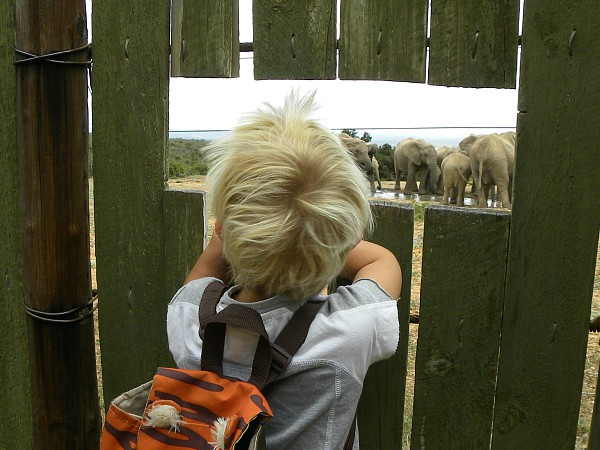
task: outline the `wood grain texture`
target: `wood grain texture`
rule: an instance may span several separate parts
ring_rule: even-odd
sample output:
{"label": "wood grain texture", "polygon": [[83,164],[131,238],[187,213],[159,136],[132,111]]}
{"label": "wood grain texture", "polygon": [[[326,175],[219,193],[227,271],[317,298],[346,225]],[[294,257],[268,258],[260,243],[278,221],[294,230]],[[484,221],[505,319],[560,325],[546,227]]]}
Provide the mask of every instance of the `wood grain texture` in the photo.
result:
{"label": "wood grain texture", "polygon": [[367,1],[363,0],[347,0],[341,2],[341,8],[339,54],[339,79],[387,80],[424,83],[427,45],[427,18],[428,2],[424,0],[412,0],[406,1],[392,0]]}
{"label": "wood grain texture", "polygon": [[[87,67],[38,62],[18,65],[16,69],[17,140],[19,151],[19,165],[25,296],[25,303],[35,310],[52,313],[59,313],[83,306],[91,299],[91,277],[89,247],[89,189],[87,173],[88,127]],[[101,422],[99,411],[93,319],[89,315],[86,320],[68,325],[59,325],[28,317],[33,433],[33,448],[97,448]],[[80,48],[87,44],[85,2],[78,0],[45,1],[25,0],[15,2],[15,48],[37,55]],[[84,51],[56,58],[70,61],[86,61],[90,56]]]}
{"label": "wood grain texture", "polygon": [[337,51],[336,32],[336,0],[306,0],[302,1],[254,0],[253,5],[254,53],[254,78],[258,80],[269,79],[336,79],[336,55]]}
{"label": "wood grain texture", "polygon": [[165,246],[165,298],[170,300],[183,283],[184,279],[190,271],[204,247],[203,243],[206,235],[206,211],[205,192],[199,191],[166,190],[164,194]]}
{"label": "wood grain texture", "polygon": [[171,32],[172,36],[171,75],[174,76],[211,78],[216,77],[239,77],[239,36],[238,27],[239,15],[238,0],[206,0],[194,1],[174,0],[172,4],[172,23]]}
{"label": "wood grain texture", "polygon": [[32,429],[30,396],[27,327],[22,302],[24,295],[19,198],[18,159],[16,132],[16,96],[14,55],[14,0],[0,2],[0,118],[0,203],[0,265],[2,272],[0,279],[0,353],[0,377],[3,381],[0,385],[0,404],[5,405],[0,410],[0,423],[14,425],[0,427],[0,448],[14,448],[17,442],[25,448],[32,448]]}
{"label": "wood grain texture", "polygon": [[491,432],[504,291],[504,282],[510,217],[509,212],[440,206],[427,206],[425,212],[419,330],[416,359],[411,448],[475,448],[479,449],[488,448]]}
{"label": "wood grain texture", "polygon": [[138,0],[132,1],[109,0],[95,3],[93,8],[94,50],[93,88],[94,172],[97,278],[100,302],[99,314],[105,406],[119,394],[150,379],[158,366],[172,362],[167,346],[165,324],[167,305],[170,299],[165,296],[165,277],[164,197],[168,124],[168,99],[169,3],[161,0]]}
{"label": "wood grain texture", "polygon": [[565,2],[554,0],[529,0],[525,2],[521,78],[513,205],[504,315],[493,443],[493,448],[573,448],[576,439],[588,330],[598,238],[600,176],[599,127],[600,101],[600,2]]}
{"label": "wood grain texture", "polygon": [[402,442],[407,363],[411,281],[412,275],[412,251],[414,227],[414,210],[412,205],[386,202],[372,202],[372,207],[376,220],[376,230],[369,239],[387,248],[395,254],[402,269],[402,283],[401,298],[398,302],[398,308],[400,324],[400,337],[396,354],[388,359],[377,363],[370,368],[367,375],[357,413],[361,448],[374,449],[390,449],[401,448]]}
{"label": "wood grain texture", "polygon": [[516,88],[519,6],[519,0],[507,0],[492,2],[485,0],[431,0],[431,16],[429,76],[429,84],[451,86],[474,87]]}

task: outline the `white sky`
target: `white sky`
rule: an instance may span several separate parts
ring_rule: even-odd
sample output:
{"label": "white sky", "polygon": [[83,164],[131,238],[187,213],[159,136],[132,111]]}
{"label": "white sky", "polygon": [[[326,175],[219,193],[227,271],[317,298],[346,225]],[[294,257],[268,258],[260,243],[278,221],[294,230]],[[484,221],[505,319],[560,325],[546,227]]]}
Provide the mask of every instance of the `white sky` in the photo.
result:
{"label": "white sky", "polygon": [[[460,130],[444,130],[439,133],[454,135],[456,142],[471,132],[483,134],[487,130],[477,130],[476,127],[489,127],[491,132],[495,127],[516,127],[518,89],[485,89],[453,88],[410,83],[375,81],[351,81],[253,80],[252,53],[240,53],[240,77],[231,79],[209,79],[171,78],[170,87],[169,126],[170,131],[193,130],[229,130],[235,125],[241,114],[251,111],[265,101],[278,105],[293,86],[303,92],[317,88],[316,99],[320,106],[316,116],[326,126],[333,129],[352,128],[358,129],[360,136],[365,129],[372,135],[375,142],[382,144],[387,139],[377,134],[388,134],[369,128],[448,127],[465,127]],[[239,0],[240,21],[239,32],[240,42],[252,42],[252,13],[251,0]],[[434,132],[406,131],[415,137]],[[87,0],[89,13],[91,0]],[[450,142],[445,145],[456,145]]]}

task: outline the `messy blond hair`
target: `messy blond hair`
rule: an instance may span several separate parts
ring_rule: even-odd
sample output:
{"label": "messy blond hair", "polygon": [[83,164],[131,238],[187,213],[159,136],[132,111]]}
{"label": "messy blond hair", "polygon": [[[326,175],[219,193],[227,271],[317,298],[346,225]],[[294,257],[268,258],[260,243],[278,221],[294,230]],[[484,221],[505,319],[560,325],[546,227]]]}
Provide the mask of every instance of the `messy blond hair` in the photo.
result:
{"label": "messy blond hair", "polygon": [[293,90],[285,99],[283,108],[268,105],[245,117],[229,136],[206,146],[204,153],[209,165],[207,180],[212,193],[211,204],[215,217],[222,225],[223,254],[229,263],[235,283],[266,296],[281,294],[300,299],[317,293],[341,272],[349,252],[372,225],[372,217],[367,197],[369,190],[366,177],[356,164],[337,136],[310,118],[314,108],[314,92],[302,98]]}

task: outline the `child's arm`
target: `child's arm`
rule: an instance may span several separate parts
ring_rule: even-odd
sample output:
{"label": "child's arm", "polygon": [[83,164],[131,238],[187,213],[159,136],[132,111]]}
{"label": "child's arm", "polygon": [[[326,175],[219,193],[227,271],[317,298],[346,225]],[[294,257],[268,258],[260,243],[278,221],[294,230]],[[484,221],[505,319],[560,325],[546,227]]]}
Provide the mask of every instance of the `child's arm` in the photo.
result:
{"label": "child's arm", "polygon": [[402,275],[400,266],[394,254],[385,248],[371,242],[365,241],[360,241],[350,253],[342,273],[343,276],[349,279],[356,280],[362,278],[367,278],[376,282],[394,299],[398,299],[400,295],[402,280]]}
{"label": "child's arm", "polygon": [[195,279],[207,277],[214,277],[223,281],[227,284],[230,280],[228,266],[227,262],[223,256],[222,245],[221,239],[215,231],[212,236],[208,244],[194,265],[186,279],[184,285]]}

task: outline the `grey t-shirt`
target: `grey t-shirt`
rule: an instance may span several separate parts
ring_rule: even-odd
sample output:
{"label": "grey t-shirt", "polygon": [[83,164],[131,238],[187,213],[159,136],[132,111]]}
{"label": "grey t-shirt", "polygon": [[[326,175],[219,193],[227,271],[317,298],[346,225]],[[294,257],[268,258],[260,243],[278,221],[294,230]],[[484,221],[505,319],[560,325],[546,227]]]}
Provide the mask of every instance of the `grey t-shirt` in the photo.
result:
{"label": "grey t-shirt", "polygon": [[[399,335],[399,324],[396,302],[371,279],[361,279],[328,295],[319,295],[314,298],[323,301],[323,305],[311,325],[306,340],[293,358],[290,364],[277,380],[265,388],[264,393],[275,416],[264,428],[268,449],[314,449],[333,450],[342,449],[353,420],[367,370],[370,365],[393,355],[397,347]],[[203,278],[188,283],[177,292],[168,307],[167,324],[169,347],[178,367],[184,369],[199,369],[202,343],[198,335],[198,305],[204,289],[215,278]],[[258,335],[228,325],[224,357],[224,374],[244,380],[249,378]],[[255,309],[261,314],[269,339],[273,341],[301,304],[284,296],[277,296],[255,303],[244,303],[242,305]],[[233,287],[222,297],[216,311],[237,303],[231,296],[237,288]],[[353,448],[358,449],[358,438]]]}

